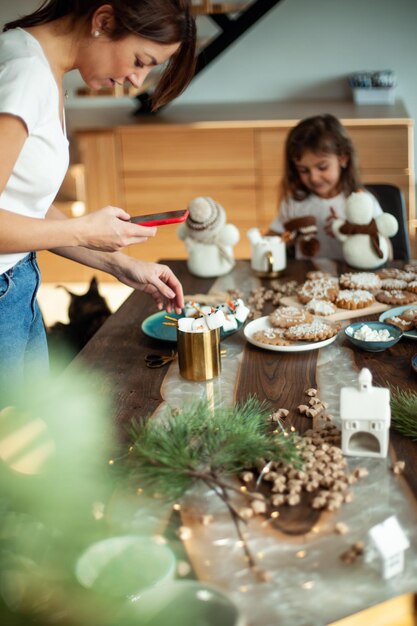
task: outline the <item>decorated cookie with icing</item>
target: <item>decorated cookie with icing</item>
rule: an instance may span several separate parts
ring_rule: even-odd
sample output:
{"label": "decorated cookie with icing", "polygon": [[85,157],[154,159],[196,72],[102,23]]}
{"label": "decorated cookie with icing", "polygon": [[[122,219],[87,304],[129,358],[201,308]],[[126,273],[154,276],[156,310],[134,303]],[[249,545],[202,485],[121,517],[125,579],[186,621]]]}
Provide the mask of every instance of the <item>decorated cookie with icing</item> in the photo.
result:
{"label": "decorated cookie with icing", "polygon": [[407,309],[401,313],[400,317],[405,320],[414,321],[412,322],[417,322],[417,307],[412,307],[408,309]]}
{"label": "decorated cookie with icing", "polygon": [[351,310],[355,310],[365,308],[369,306],[375,302],[375,298],[370,291],[361,289],[354,290],[341,290],[337,296],[335,304],[339,307],[345,309]]}
{"label": "decorated cookie with icing", "polygon": [[298,306],[282,306],[275,310],[269,317],[270,322],[274,327],[283,328],[288,328],[295,325],[312,321],[313,317],[307,310]]}
{"label": "decorated cookie with icing", "polygon": [[284,337],[284,329],[276,328],[267,328],[269,329],[260,330],[254,333],[253,338],[256,341],[269,345],[290,345],[291,342]]}
{"label": "decorated cookie with icing", "polygon": [[413,283],[408,283],[404,280],[393,278],[386,278],[381,280],[381,289],[390,291],[395,290],[399,291],[407,289],[411,291],[413,290],[407,285],[411,285]]}
{"label": "decorated cookie with icing", "polygon": [[381,289],[381,281],[380,277],[376,274],[372,272],[358,272],[354,273],[345,273],[341,275],[339,280],[340,286],[344,289],[361,289],[369,291],[375,291]]}
{"label": "decorated cookie with icing", "polygon": [[337,307],[331,302],[323,300],[315,299],[311,299],[305,306],[307,311],[315,315],[323,316],[332,315],[337,311]]}
{"label": "decorated cookie with icing", "polygon": [[403,331],[406,331],[414,329],[414,325],[413,321],[409,320],[405,320],[398,316],[394,316],[392,317],[386,318],[384,321],[393,325],[399,328]]}
{"label": "decorated cookie with icing", "polygon": [[396,268],[384,268],[376,273],[382,279],[396,279],[403,280],[407,282],[410,282],[417,279],[417,265],[414,271],[407,271]]}
{"label": "decorated cookie with icing", "polygon": [[339,290],[338,283],[338,279],[330,277],[305,281],[298,290],[297,294],[299,301],[305,304],[314,298],[330,301],[334,301]]}
{"label": "decorated cookie with icing", "polygon": [[376,297],[377,301],[388,304],[397,305],[405,305],[417,301],[417,295],[407,290],[382,290],[377,293],[375,297]]}
{"label": "decorated cookie with icing", "polygon": [[285,330],[284,335],[285,338],[291,341],[321,341],[335,336],[340,328],[340,324],[333,324],[324,320],[314,319],[312,322],[291,327]]}
{"label": "decorated cookie with icing", "polygon": [[414,280],[407,284],[407,290],[413,292],[411,293],[417,294],[417,280]]}

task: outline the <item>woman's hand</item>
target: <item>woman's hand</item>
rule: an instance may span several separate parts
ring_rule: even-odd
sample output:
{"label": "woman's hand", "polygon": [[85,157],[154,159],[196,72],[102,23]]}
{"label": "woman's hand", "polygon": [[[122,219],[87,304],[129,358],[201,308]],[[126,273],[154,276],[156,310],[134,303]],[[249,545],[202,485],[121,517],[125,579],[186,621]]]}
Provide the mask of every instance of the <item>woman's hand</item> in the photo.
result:
{"label": "woman's hand", "polygon": [[326,219],[324,229],[327,235],[333,238],[335,237],[334,232],[333,234],[332,226],[333,222],[337,217],[335,210],[331,206],[329,215]]}
{"label": "woman's hand", "polygon": [[73,219],[78,245],[94,250],[109,252],[113,252],[118,251],[127,246],[144,242],[150,237],[154,237],[157,231],[156,227],[146,227],[134,224],[129,221],[130,215],[122,209],[116,207],[108,206],[100,210],[92,212],[82,217]]}
{"label": "woman's hand", "polygon": [[125,255],[116,255],[122,261],[113,269],[112,273],[121,282],[137,290],[143,291],[153,297],[159,310],[165,309],[168,312],[174,311],[180,314],[184,304],[184,300],[182,286],[172,271],[168,266],[161,264],[141,261]]}

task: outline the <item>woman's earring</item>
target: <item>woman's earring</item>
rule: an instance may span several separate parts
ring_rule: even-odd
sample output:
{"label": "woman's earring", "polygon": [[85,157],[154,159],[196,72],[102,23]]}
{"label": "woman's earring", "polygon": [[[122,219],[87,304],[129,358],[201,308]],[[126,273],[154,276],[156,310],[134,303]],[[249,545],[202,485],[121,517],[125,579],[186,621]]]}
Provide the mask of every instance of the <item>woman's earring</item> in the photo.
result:
{"label": "woman's earring", "polygon": [[98,38],[100,35],[100,31],[98,30],[94,30],[96,31],[93,31],[92,35],[94,38]]}

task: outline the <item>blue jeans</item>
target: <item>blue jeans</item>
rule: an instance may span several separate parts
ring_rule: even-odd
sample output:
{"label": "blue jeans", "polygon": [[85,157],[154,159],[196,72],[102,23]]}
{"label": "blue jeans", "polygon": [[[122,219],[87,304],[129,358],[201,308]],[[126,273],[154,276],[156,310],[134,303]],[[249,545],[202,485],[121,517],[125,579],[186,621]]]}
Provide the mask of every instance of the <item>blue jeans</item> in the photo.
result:
{"label": "blue jeans", "polygon": [[0,276],[0,395],[0,405],[4,405],[5,396],[12,387],[21,385],[30,381],[30,374],[33,370],[37,376],[48,373],[49,369],[48,349],[45,328],[41,313],[36,297],[40,282],[40,273],[35,253],[29,253],[26,257]]}

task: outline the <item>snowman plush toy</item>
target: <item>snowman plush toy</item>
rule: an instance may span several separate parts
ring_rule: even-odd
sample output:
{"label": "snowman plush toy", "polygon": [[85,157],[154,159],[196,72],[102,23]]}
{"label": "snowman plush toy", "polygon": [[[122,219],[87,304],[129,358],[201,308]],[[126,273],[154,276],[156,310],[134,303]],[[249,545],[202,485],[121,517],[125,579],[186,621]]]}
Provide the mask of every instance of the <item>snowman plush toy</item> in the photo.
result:
{"label": "snowman plush toy", "polygon": [[202,277],[212,277],[224,275],[231,271],[235,264],[233,246],[240,240],[240,233],[235,225],[226,223],[226,216],[224,208],[210,197],[196,197],[188,205],[189,214],[186,221],[180,225],[177,231],[178,237],[185,242],[188,254],[187,267],[192,274]]}
{"label": "snowman plush toy", "polygon": [[383,265],[390,257],[391,246],[388,238],[394,236],[398,230],[398,223],[395,217],[387,213],[382,213],[373,219],[373,208],[374,200],[372,195],[362,190],[351,194],[346,200],[346,220],[338,219],[333,220],[332,229],[335,237],[343,243],[343,255],[345,260],[351,267],[359,269],[374,269]]}

